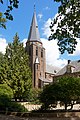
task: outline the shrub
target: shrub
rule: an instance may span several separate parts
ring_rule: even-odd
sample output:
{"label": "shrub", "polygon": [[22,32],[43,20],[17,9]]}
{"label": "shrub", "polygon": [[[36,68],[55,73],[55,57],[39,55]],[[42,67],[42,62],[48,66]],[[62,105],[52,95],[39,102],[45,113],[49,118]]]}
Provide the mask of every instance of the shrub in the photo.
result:
{"label": "shrub", "polygon": [[19,104],[16,102],[11,102],[12,96],[13,98],[13,93],[10,87],[5,84],[0,84],[0,111],[6,111],[6,110],[10,111],[14,112],[12,111],[16,112],[20,112],[27,111],[27,109],[25,109],[25,107],[20,104]]}
{"label": "shrub", "polygon": [[9,102],[9,105],[8,103],[9,106],[7,106],[8,111],[15,112],[27,112],[28,111],[24,106],[19,103],[15,102]]}

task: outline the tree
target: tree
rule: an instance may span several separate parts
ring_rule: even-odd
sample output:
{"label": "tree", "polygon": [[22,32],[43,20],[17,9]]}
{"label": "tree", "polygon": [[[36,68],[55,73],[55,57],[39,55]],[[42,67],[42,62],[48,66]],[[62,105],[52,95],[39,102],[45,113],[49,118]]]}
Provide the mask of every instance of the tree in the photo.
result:
{"label": "tree", "polygon": [[48,107],[52,104],[56,104],[56,98],[54,90],[54,86],[52,85],[46,85],[41,93],[40,92],[39,99],[42,104],[41,110],[42,108],[42,110],[46,110],[50,108]]}
{"label": "tree", "polygon": [[[59,47],[59,49],[62,55],[65,51],[65,50],[70,54],[72,54],[76,49],[77,42],[76,38],[80,38],[80,1],[78,0],[55,0],[53,1],[60,2],[61,2],[61,4],[58,9],[58,14],[56,18],[54,18],[54,19],[51,23],[51,24],[50,28],[52,33],[51,34],[49,38],[49,40],[56,39],[58,39],[58,43],[57,43]],[[56,31],[55,29],[54,31],[54,27],[56,23],[57,25]]]}
{"label": "tree", "polygon": [[0,11],[0,27],[7,29],[6,28],[6,20],[7,19],[3,18],[3,15]]}
{"label": "tree", "polygon": [[41,94],[40,95],[40,100],[42,103],[42,108],[44,109],[48,109],[51,105],[55,104],[55,106],[57,102],[60,101],[61,104],[62,102],[65,106],[65,110],[67,110],[67,107],[70,106],[71,106],[71,110],[73,108],[74,102],[74,101],[78,101],[76,100],[80,99],[80,79],[78,78],[67,77],[63,77],[59,79],[58,80],[57,82],[52,84],[45,87],[44,88]]}
{"label": "tree", "polygon": [[80,99],[80,78],[67,77],[63,77],[61,78],[60,78],[58,83],[59,87],[59,89],[58,89],[60,93],[58,97],[57,95],[57,100],[63,102],[65,106],[65,110],[67,110],[67,107],[70,106],[72,107],[69,109],[72,109],[74,104],[74,101],[78,101],[76,100]]}
{"label": "tree", "polygon": [[20,43],[19,38],[16,32],[16,35],[15,35],[13,43],[9,43],[6,49],[6,54],[4,56],[4,60],[5,60],[4,64],[2,64],[0,73],[1,75],[0,77],[1,83],[5,83],[9,86],[10,86],[13,91],[14,97],[16,99],[24,99],[28,100],[30,94],[29,94],[32,87],[32,84],[31,71],[29,67],[29,61],[27,53],[25,52],[25,48],[24,48],[22,43]]}
{"label": "tree", "polygon": [[[11,12],[13,9],[14,8],[18,8],[18,6],[19,0],[6,0],[7,4],[7,8],[4,13],[0,12],[0,27],[7,29],[6,28],[6,24],[7,20],[5,19],[12,20],[13,20],[13,16],[12,16]],[[4,4],[4,0],[0,0],[0,3],[3,4]],[[2,16],[5,15],[6,17],[6,18]]]}

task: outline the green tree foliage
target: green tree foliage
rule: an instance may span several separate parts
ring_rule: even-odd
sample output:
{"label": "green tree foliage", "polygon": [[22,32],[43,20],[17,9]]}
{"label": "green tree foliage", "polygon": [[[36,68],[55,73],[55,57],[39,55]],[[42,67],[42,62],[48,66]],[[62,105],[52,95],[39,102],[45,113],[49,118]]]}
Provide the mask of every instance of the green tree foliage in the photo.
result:
{"label": "green tree foliage", "polygon": [[80,78],[66,77],[62,77],[64,78],[60,78],[59,81],[58,86],[59,84],[59,89],[58,89],[60,94],[59,95],[58,97],[57,95],[58,100],[59,100],[64,103],[65,107],[65,109],[66,111],[69,104],[71,106],[71,110],[74,104],[74,101],[78,101],[76,100],[80,99]]}
{"label": "green tree foliage", "polygon": [[[70,54],[74,53],[72,52],[75,51],[77,43],[76,38],[80,38],[80,1],[78,0],[55,0],[53,1],[59,2],[61,3],[58,9],[58,14],[56,18],[54,18],[54,19],[51,23],[50,30],[51,28],[51,33],[52,31],[50,38],[49,36],[49,40],[56,39],[58,39],[58,43],[57,43],[59,47],[59,49],[62,55],[65,51],[65,50]],[[54,28],[55,24],[57,24],[57,28],[55,32]]]}
{"label": "green tree foliage", "polygon": [[2,63],[4,58],[4,56],[0,51],[0,63]]}
{"label": "green tree foliage", "polygon": [[[7,1],[3,0],[0,0],[0,4],[3,4],[4,6],[4,3],[7,3],[7,8],[4,13],[0,11],[0,27],[7,29],[6,28],[6,22],[7,20],[5,19],[12,20],[13,20],[13,17],[11,13],[13,9],[14,8],[18,8],[19,0],[5,0]],[[5,17],[3,17],[4,14]]]}
{"label": "green tree foliage", "polygon": [[9,101],[8,105],[6,105],[7,111],[16,112],[27,112],[28,111],[24,106],[17,102],[15,102]]}
{"label": "green tree foliage", "polygon": [[20,112],[27,111],[27,109],[23,108],[25,107],[15,102],[12,102],[11,100],[13,97],[13,93],[11,88],[5,84],[0,84],[0,111],[7,111],[5,110],[10,111],[15,111],[15,112],[19,111]]}
{"label": "green tree foliage", "polygon": [[0,27],[7,29],[6,28],[6,20],[7,19],[3,18],[3,15],[0,11]]}
{"label": "green tree foliage", "polygon": [[7,80],[7,76],[8,66],[7,61],[5,59],[3,54],[1,52],[0,54],[0,84],[1,84],[5,83],[3,81]]}
{"label": "green tree foliage", "polygon": [[12,97],[13,99],[13,93],[11,88],[5,84],[0,84],[0,110],[6,110],[6,106],[7,106],[11,99]]}
{"label": "green tree foliage", "polygon": [[0,84],[0,99],[2,95],[3,96],[7,96],[9,98],[13,98],[13,93],[11,88],[5,84]]}
{"label": "green tree foliage", "polygon": [[57,82],[52,84],[45,87],[40,95],[40,100],[43,104],[42,108],[44,109],[48,109],[50,106],[51,105],[55,104],[59,101],[65,105],[65,110],[67,110],[67,107],[70,106],[71,106],[71,110],[73,108],[74,102],[75,101],[79,100],[80,98],[80,79],[78,78],[67,77],[64,77],[60,78]]}
{"label": "green tree foliage", "polygon": [[33,88],[32,87],[31,93],[30,97],[31,95],[30,99],[30,103],[31,102],[35,104],[40,104],[39,97],[39,95],[41,91],[41,89]]}
{"label": "green tree foliage", "polygon": [[41,110],[42,108],[42,110],[46,110],[49,109],[51,104],[56,104],[57,99],[56,98],[55,90],[58,90],[53,88],[56,88],[53,86],[56,86],[56,84],[52,85],[54,84],[51,85],[47,85],[44,87],[42,92],[40,93],[39,98],[39,99],[42,104]]}
{"label": "green tree foliage", "polygon": [[10,86],[13,91],[14,97],[15,99],[19,98],[17,99],[25,99],[27,100],[30,94],[29,94],[31,90],[32,86],[31,69],[30,71],[29,65],[29,61],[27,53],[25,52],[25,48],[24,48],[22,43],[20,43],[18,35],[16,34],[14,38],[14,39],[13,43],[8,44],[7,48],[6,49],[6,54],[4,56],[4,60],[5,60],[4,64],[1,65],[0,70],[1,68],[0,72],[1,76],[0,77],[0,81],[1,79],[0,83],[5,83],[9,86]]}

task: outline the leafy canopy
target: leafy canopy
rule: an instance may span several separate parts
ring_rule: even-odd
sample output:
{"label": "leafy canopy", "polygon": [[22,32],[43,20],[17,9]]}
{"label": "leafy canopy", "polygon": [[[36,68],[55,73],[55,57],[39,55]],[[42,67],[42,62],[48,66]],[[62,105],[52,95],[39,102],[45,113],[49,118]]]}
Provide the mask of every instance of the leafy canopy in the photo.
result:
{"label": "leafy canopy", "polygon": [[80,99],[80,78],[66,77],[62,77],[58,79],[59,80],[54,83],[50,85],[45,86],[42,92],[41,93],[39,98],[42,103],[42,107],[43,109],[47,109],[51,106],[49,105],[55,104],[59,101],[65,105],[65,110],[67,110],[67,107],[70,106],[71,106],[71,110],[74,104],[74,101],[76,101]]}
{"label": "leafy canopy", "polygon": [[9,98],[13,98],[13,93],[11,88],[5,84],[0,84],[0,98],[3,96],[7,96]]}
{"label": "leafy canopy", "polygon": [[1,11],[0,14],[0,27],[7,29],[6,28],[6,20],[7,19],[3,18],[3,15]]}
{"label": "leafy canopy", "polygon": [[[51,24],[50,28],[52,33],[51,34],[49,38],[49,40],[56,39],[58,39],[58,43],[57,43],[59,47],[59,49],[62,55],[66,50],[69,54],[72,54],[76,49],[77,42],[76,38],[80,38],[80,1],[78,0],[55,0],[53,1],[59,2],[61,3],[58,9],[58,14],[56,18],[54,18],[54,19],[51,23]],[[57,27],[55,31],[54,29],[55,23],[56,25],[57,23]]]}
{"label": "leafy canopy", "polygon": [[[6,26],[7,18],[9,20],[13,20],[13,17],[11,13],[13,9],[14,8],[18,8],[19,0],[5,0],[7,1],[3,0],[0,0],[0,4],[3,4],[4,6],[4,3],[7,3],[7,8],[4,13],[0,11],[0,27],[5,28],[6,30]],[[5,16],[5,17],[4,18],[4,16]]]}
{"label": "leafy canopy", "polygon": [[12,111],[16,112],[20,111],[19,112],[27,111],[27,109],[23,106],[15,102],[12,102],[11,100],[13,97],[13,93],[11,88],[5,84],[0,84],[0,111],[6,111],[6,110],[14,112]]}

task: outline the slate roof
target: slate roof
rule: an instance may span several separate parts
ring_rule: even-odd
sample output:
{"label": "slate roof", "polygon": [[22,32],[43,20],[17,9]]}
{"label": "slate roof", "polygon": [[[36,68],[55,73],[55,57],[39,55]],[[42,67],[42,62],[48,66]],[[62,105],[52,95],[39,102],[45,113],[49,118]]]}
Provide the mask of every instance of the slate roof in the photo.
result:
{"label": "slate roof", "polygon": [[37,21],[36,16],[36,12],[34,11],[31,25],[29,34],[28,39],[28,43],[29,41],[32,42],[38,42],[36,41],[41,42],[39,33]]}
{"label": "slate roof", "polygon": [[60,68],[58,67],[47,64],[46,67],[46,72],[49,73],[55,74],[59,72]]}
{"label": "slate roof", "polygon": [[39,79],[45,83],[52,83],[52,80],[49,80],[45,78],[44,79],[40,77]]}
{"label": "slate roof", "polygon": [[[76,60],[78,61],[71,61],[69,65],[73,66],[73,73],[78,72],[80,72],[80,60]],[[56,75],[57,76],[62,75],[66,73],[66,67],[67,65],[61,69]]]}

